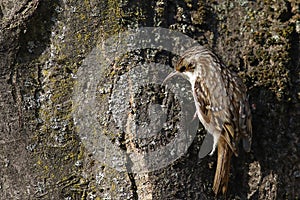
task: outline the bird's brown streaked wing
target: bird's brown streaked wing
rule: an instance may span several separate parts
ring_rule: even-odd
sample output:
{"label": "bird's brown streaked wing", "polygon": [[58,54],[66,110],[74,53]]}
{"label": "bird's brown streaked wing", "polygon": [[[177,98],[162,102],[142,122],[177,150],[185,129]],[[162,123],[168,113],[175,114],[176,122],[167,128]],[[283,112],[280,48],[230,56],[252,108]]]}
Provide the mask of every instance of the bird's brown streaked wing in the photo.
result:
{"label": "bird's brown streaked wing", "polygon": [[225,70],[222,72],[225,79],[225,85],[227,89],[229,98],[230,100],[226,120],[223,126],[224,132],[222,134],[225,140],[228,144],[236,156],[238,155],[238,144],[240,139],[243,138],[243,143],[244,149],[249,151],[251,146],[251,137],[252,133],[251,120],[251,113],[249,107],[248,100],[246,94],[246,88],[241,80],[236,73],[231,73],[231,79],[229,79],[229,71]]}
{"label": "bird's brown streaked wing", "polygon": [[233,81],[231,82],[233,87],[230,88],[231,92],[230,93],[236,95],[233,95],[231,107],[230,111],[232,115],[230,119],[238,119],[234,121],[232,120],[231,122],[234,126],[236,131],[235,142],[235,144],[238,144],[240,138],[241,139],[243,140],[243,146],[245,151],[249,152],[251,148],[252,129],[251,118],[251,111],[249,105],[248,98],[246,94],[247,89],[246,88],[243,84],[242,80],[235,76]]}
{"label": "bird's brown streaked wing", "polygon": [[208,123],[209,123],[211,119],[211,110],[209,109],[211,105],[210,98],[210,94],[208,89],[204,81],[203,81],[198,77],[195,82],[194,87],[194,91],[197,97],[198,102],[200,107],[201,112],[202,110],[203,117],[207,124]]}
{"label": "bird's brown streaked wing", "polygon": [[224,123],[223,126],[224,131],[221,135],[228,145],[232,151],[235,155],[235,156],[239,156],[238,155],[237,143],[238,143],[235,138],[237,137],[234,129],[233,125],[228,123]]}
{"label": "bird's brown streaked wing", "polygon": [[[232,151],[235,155],[236,156],[238,156],[238,145],[240,137],[241,132],[240,125],[239,109],[239,106],[240,102],[235,100],[235,98],[233,98],[229,107],[228,113],[229,115],[225,122],[222,126],[223,126],[223,131],[221,136],[222,136]],[[230,92],[231,94],[234,92]]]}

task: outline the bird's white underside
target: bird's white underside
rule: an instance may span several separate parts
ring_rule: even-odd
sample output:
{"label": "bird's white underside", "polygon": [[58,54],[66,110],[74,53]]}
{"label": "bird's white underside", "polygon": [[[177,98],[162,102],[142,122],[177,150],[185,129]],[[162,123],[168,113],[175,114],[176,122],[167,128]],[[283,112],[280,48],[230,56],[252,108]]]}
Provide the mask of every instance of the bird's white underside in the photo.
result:
{"label": "bird's white underside", "polygon": [[197,96],[194,89],[195,84],[197,77],[196,72],[183,72],[183,74],[191,84],[192,87],[194,100],[196,108],[197,114],[198,117],[201,122],[205,128],[208,132],[209,133],[213,136],[213,146],[212,150],[209,155],[213,155],[214,152],[216,148],[220,135],[221,134],[217,132],[219,131],[214,130],[214,127],[211,126],[207,123],[206,122],[203,117],[204,113],[203,114],[200,108]]}

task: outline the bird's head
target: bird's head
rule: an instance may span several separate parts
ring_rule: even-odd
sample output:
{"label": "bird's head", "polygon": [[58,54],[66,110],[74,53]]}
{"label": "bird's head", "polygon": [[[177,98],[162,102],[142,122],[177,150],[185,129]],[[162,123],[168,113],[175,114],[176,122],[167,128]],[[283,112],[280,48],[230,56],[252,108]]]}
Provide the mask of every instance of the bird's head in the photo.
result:
{"label": "bird's head", "polygon": [[182,57],[176,65],[175,68],[177,74],[182,74],[184,78],[185,78],[191,82],[195,80],[196,76],[196,73],[195,73],[197,65],[191,57],[186,55],[187,56]]}
{"label": "bird's head", "polygon": [[197,52],[186,52],[180,59],[175,66],[175,71],[169,74],[165,79],[163,83],[164,83],[172,77],[176,75],[180,75],[182,76],[191,82],[196,78],[195,73],[195,72],[197,65],[195,60],[195,56],[192,55],[196,53]]}
{"label": "bird's head", "polygon": [[218,62],[218,60],[216,56],[207,48],[203,46],[199,45],[198,45],[191,48],[184,52],[179,60],[175,66],[175,71],[168,75],[165,79],[163,83],[164,83],[169,79],[175,75],[181,75],[193,84],[197,77],[197,74],[211,64],[212,64],[212,61],[217,62]]}

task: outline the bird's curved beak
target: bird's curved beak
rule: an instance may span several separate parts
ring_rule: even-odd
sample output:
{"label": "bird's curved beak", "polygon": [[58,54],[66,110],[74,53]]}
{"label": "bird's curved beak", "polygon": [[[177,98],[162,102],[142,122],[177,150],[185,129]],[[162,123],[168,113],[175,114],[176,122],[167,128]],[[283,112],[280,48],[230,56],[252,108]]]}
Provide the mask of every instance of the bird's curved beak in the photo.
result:
{"label": "bird's curved beak", "polygon": [[173,71],[175,72],[170,73],[164,80],[162,84],[163,85],[165,85],[166,81],[173,77],[173,76],[177,75],[181,75],[181,73],[177,71]]}

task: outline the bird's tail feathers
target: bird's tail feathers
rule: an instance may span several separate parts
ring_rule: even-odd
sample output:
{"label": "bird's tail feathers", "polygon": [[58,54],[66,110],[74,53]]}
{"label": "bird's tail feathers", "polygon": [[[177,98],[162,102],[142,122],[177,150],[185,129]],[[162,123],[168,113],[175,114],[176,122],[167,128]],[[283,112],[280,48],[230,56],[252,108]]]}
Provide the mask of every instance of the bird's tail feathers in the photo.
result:
{"label": "bird's tail feathers", "polygon": [[218,153],[217,166],[214,179],[213,190],[216,195],[220,192],[221,192],[224,194],[226,193],[228,185],[230,170],[230,162],[232,154],[233,153],[231,149],[225,140],[221,137],[220,138],[218,144]]}

